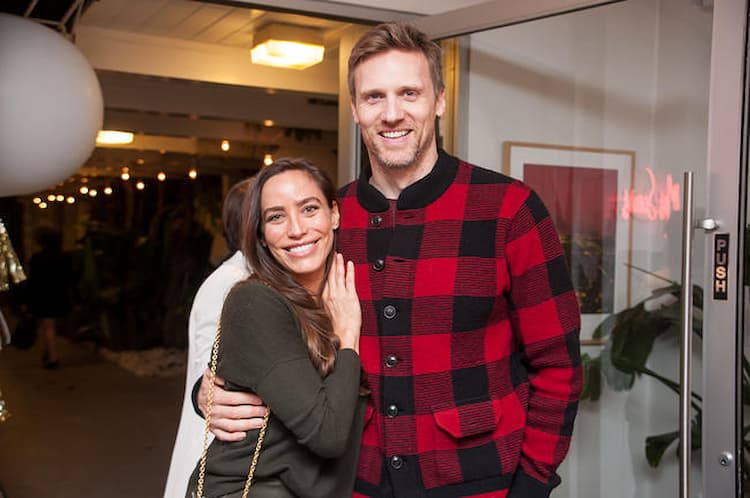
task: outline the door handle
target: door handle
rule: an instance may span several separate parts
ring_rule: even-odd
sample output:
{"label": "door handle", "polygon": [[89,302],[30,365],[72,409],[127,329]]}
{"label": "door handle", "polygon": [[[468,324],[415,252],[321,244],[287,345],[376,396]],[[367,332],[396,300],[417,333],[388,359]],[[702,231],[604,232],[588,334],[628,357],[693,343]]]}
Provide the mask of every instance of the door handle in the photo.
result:
{"label": "door handle", "polygon": [[[692,344],[692,281],[691,270],[693,246],[693,230],[695,226],[693,219],[693,171],[684,172],[683,193],[682,268],[681,309],[680,327],[681,335],[680,360],[680,459],[679,486],[680,498],[689,498],[691,451],[691,366]],[[699,221],[699,227],[707,231],[715,230],[718,226],[714,219],[706,218]]]}

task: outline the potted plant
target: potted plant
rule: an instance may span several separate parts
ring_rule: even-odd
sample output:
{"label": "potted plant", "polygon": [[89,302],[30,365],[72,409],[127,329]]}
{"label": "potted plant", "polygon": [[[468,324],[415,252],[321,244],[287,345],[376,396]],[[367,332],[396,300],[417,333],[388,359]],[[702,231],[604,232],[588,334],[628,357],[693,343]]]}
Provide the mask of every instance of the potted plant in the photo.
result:
{"label": "potted plant", "polygon": [[[664,286],[655,289],[650,296],[634,305],[611,315],[596,327],[592,338],[604,340],[604,346],[598,356],[582,355],[584,371],[584,383],[582,399],[598,401],[605,383],[616,391],[630,390],[640,376],[648,376],[660,383],[679,396],[680,383],[660,374],[647,366],[657,338],[670,335],[677,336],[680,331],[680,304],[681,284],[639,268],[632,267],[666,282]],[[645,441],[645,455],[650,466],[657,467],[665,453],[671,446],[678,444],[679,430],[648,436]],[[693,391],[691,403],[694,414],[691,421],[692,450],[700,449],[702,442],[702,397]],[[693,303],[693,317],[692,332],[702,342],[702,314],[703,290],[694,284],[692,293]],[[750,405],[750,364],[743,354],[742,365],[742,376],[743,404]],[[750,462],[744,454],[741,460],[743,478],[747,485],[750,475]],[[743,430],[743,448],[750,451],[750,425],[744,425]]]}

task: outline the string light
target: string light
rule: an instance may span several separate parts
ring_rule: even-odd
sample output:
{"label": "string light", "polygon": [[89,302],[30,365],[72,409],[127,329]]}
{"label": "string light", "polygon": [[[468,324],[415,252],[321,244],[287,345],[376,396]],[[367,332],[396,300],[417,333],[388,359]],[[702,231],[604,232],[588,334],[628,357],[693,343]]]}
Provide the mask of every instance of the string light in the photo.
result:
{"label": "string light", "polygon": [[69,204],[74,204],[75,202],[75,198],[71,196],[69,196],[68,198],[67,196],[66,202]]}
{"label": "string light", "polygon": [[65,196],[61,194],[58,194],[56,197],[56,201],[61,202],[63,202],[65,200]]}
{"label": "string light", "polygon": [[86,195],[89,191],[88,187],[86,186],[81,186],[79,190],[80,193],[84,195]]}
{"label": "string light", "polygon": [[104,189],[104,194],[107,195],[111,195],[113,191],[113,190],[110,186],[106,186]]}
{"label": "string light", "polygon": [[264,155],[264,157],[263,162],[264,166],[269,166],[273,163],[273,159],[272,154],[268,153]]}
{"label": "string light", "polygon": [[222,140],[221,143],[220,147],[222,151],[226,152],[229,151],[230,147],[230,144],[228,140]]}
{"label": "string light", "polygon": [[144,182],[142,181],[138,181],[136,184],[136,188],[139,190],[144,190],[145,186]]}
{"label": "string light", "polygon": [[124,181],[128,181],[130,178],[129,168],[127,167],[123,167],[122,170],[121,175],[121,179]]}
{"label": "string light", "polygon": [[43,201],[42,200],[40,197],[34,197],[33,199],[33,203],[38,205],[39,204]]}
{"label": "string light", "polygon": [[157,179],[162,182],[165,181],[166,178],[166,174],[162,171],[157,174]]}
{"label": "string light", "polygon": [[48,206],[46,202],[42,202],[38,205],[40,209],[46,209]]}
{"label": "string light", "polygon": [[56,200],[56,196],[54,194],[50,194],[47,196],[47,200],[51,202],[54,202]]}
{"label": "string light", "polygon": [[196,179],[198,175],[197,171],[195,168],[191,168],[188,173],[189,178],[194,179]]}
{"label": "string light", "polygon": [[97,196],[98,194],[97,190],[95,189],[90,189],[88,193],[89,196],[92,197],[92,198]]}
{"label": "string light", "polygon": [[275,123],[273,120],[269,119],[265,119],[262,124],[266,127],[273,127]]}

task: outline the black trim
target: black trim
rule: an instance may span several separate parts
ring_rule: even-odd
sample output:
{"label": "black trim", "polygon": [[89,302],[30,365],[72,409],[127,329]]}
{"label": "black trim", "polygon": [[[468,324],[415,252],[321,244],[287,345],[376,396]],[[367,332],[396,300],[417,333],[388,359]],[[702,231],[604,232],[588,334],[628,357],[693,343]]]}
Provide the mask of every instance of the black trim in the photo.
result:
{"label": "black trim", "polygon": [[[449,155],[443,150],[439,149],[436,163],[428,174],[402,191],[397,202],[397,209],[421,209],[436,201],[449,187],[453,182],[457,174],[459,162],[458,158]],[[371,171],[363,171],[357,183],[357,198],[364,209],[370,212],[383,212],[389,210],[390,204],[382,193],[369,183]]]}

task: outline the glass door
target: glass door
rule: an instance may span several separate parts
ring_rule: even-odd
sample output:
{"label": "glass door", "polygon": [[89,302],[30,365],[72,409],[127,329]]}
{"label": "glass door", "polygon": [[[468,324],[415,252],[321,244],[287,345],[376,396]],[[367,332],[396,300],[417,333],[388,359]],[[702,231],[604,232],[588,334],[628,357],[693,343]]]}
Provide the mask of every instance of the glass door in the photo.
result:
{"label": "glass door", "polygon": [[746,0],[630,0],[569,12],[587,2],[549,0],[554,9],[524,14],[516,1],[511,14],[501,0],[417,21],[422,29],[442,39],[448,51],[449,118],[441,123],[442,143],[468,161],[526,181],[539,193],[556,221],[569,261],[583,315],[582,337],[586,382],[570,452],[559,471],[564,483],[552,494],[557,497],[680,497],[679,431],[680,423],[680,327],[685,170],[694,172],[693,215],[702,227],[692,230],[693,258],[692,392],[689,415],[692,437],[689,496],[711,498],[741,496],[742,470],[742,365],[740,294],[743,244],[737,228],[745,225],[745,192],[740,158],[744,96]]}

